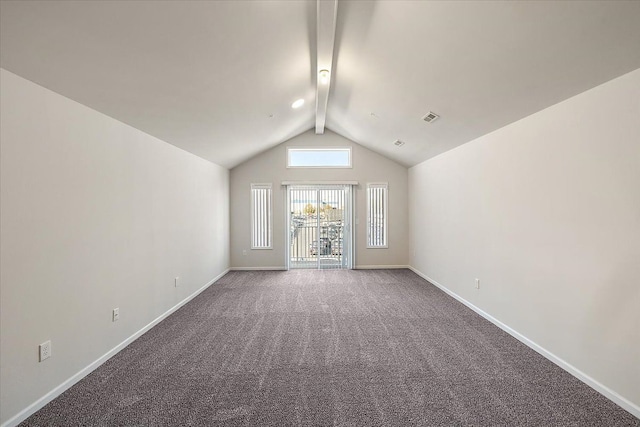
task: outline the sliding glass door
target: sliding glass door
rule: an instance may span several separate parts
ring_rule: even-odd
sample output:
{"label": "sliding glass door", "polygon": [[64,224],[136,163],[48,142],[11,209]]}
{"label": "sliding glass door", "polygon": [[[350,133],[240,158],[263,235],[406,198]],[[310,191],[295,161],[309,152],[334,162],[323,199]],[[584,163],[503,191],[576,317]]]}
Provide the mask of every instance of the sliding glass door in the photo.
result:
{"label": "sliding glass door", "polygon": [[350,185],[289,185],[287,191],[288,219],[289,240],[288,244],[287,267],[293,269],[297,268],[330,269],[352,268],[352,229],[351,225],[352,211],[352,193]]}

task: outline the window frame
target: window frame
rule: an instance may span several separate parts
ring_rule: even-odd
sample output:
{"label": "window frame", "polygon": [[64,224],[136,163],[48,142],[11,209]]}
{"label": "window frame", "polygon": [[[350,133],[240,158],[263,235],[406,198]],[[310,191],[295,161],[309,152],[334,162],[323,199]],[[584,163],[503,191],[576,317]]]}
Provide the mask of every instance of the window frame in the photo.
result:
{"label": "window frame", "polygon": [[[286,167],[289,169],[348,169],[353,167],[352,147],[348,146],[334,147],[298,147],[292,146],[286,148]],[[348,152],[348,165],[338,166],[318,165],[320,166],[291,166],[291,151],[344,151]]]}
{"label": "window frame", "polygon": [[[366,237],[367,249],[388,249],[388,236],[389,232],[388,227],[388,193],[389,195],[388,186],[388,182],[373,182],[371,183],[367,183],[366,188],[366,209],[367,214],[366,223],[367,233]],[[371,219],[372,209],[372,199],[370,189],[380,188],[384,189],[383,194],[383,204],[382,208],[383,214],[383,244],[372,244],[371,235],[372,228],[371,224],[372,218]]]}
{"label": "window frame", "polygon": [[[272,183],[252,183],[251,186],[250,196],[251,200],[251,225],[250,223],[251,233],[250,238],[251,250],[273,250],[273,187]],[[268,234],[267,239],[268,245],[260,246],[255,246],[256,238],[256,213],[256,198],[254,194],[254,190],[268,190],[267,197],[267,205],[268,212],[263,212],[267,217],[268,226],[266,229]]]}

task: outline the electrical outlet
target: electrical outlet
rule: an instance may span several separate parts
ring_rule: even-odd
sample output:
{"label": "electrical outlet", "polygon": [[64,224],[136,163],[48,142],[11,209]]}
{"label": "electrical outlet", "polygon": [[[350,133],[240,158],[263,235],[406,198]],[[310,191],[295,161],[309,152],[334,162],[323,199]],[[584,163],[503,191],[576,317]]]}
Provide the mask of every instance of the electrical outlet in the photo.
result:
{"label": "electrical outlet", "polygon": [[179,285],[179,277],[175,277],[174,283],[175,287],[178,287]]}
{"label": "electrical outlet", "polygon": [[242,252],[242,255],[245,256],[247,255],[247,252],[245,248]]}
{"label": "electrical outlet", "polygon": [[480,289],[480,281],[477,277],[475,280],[475,285],[476,289]]}
{"label": "electrical outlet", "polygon": [[119,320],[119,308],[114,308],[112,314],[112,321],[115,322]]}
{"label": "electrical outlet", "polygon": [[39,361],[41,362],[50,357],[51,357],[52,351],[51,345],[51,341],[47,341],[39,345]]}

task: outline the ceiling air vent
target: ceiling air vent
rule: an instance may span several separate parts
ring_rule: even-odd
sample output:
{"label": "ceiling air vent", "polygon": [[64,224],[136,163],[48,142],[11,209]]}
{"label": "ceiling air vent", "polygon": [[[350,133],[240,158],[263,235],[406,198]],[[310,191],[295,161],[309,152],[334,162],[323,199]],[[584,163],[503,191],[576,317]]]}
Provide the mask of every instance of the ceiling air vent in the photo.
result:
{"label": "ceiling air vent", "polygon": [[394,142],[394,146],[395,145],[399,147],[404,145],[405,144],[404,142],[399,140],[395,140]]}
{"label": "ceiling air vent", "polygon": [[426,114],[422,119],[427,122],[430,123],[438,119],[439,117],[438,115],[432,112],[430,112]]}

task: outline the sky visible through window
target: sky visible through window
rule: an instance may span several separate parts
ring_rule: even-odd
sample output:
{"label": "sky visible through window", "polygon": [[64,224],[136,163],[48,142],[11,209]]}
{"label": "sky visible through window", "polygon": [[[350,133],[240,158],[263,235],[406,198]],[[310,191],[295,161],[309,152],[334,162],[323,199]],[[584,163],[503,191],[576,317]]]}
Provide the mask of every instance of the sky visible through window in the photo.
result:
{"label": "sky visible through window", "polygon": [[288,157],[288,167],[351,167],[350,156],[350,151],[347,147],[343,149],[288,149]]}

